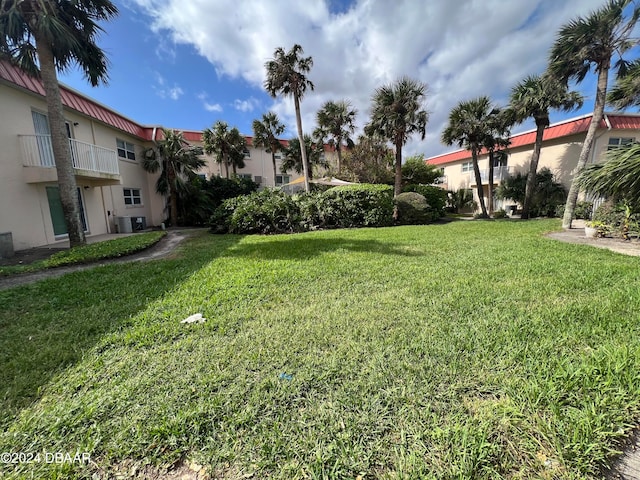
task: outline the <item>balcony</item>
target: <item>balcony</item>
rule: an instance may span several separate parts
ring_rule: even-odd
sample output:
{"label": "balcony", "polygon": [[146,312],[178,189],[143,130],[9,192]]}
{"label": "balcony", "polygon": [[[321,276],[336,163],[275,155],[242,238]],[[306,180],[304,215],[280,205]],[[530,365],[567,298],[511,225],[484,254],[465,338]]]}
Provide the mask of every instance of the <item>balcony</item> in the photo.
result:
{"label": "balcony", "polygon": [[[513,171],[512,167],[503,166],[498,167],[494,167],[493,178],[493,183],[496,184],[501,183],[499,182],[508,178],[512,175]],[[488,184],[489,170],[485,169],[480,171],[480,173],[482,184]],[[476,186],[475,176],[472,170],[470,174],[470,186]]]}
{"label": "balcony", "polygon": [[[73,139],[69,139],[73,163],[74,172],[77,178],[85,180],[95,186],[121,184],[118,162],[117,151],[108,149]],[[57,175],[50,135],[18,135],[22,153],[25,179],[27,183],[57,182]]]}

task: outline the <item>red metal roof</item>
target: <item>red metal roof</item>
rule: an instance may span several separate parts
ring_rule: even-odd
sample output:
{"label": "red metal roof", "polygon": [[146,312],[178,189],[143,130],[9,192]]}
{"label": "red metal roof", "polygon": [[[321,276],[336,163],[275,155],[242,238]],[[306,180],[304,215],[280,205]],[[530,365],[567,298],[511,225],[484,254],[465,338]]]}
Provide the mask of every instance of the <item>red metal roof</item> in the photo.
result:
{"label": "red metal roof", "polygon": [[[592,113],[578,118],[567,120],[550,126],[544,131],[543,141],[545,141],[586,132],[592,117]],[[611,113],[606,113],[606,119],[614,130],[627,129],[640,129],[640,116],[635,115]],[[426,163],[434,165],[441,165],[472,158],[470,150],[458,150],[453,152],[435,156],[425,160]],[[535,144],[536,131],[534,130],[512,136],[511,141],[510,148],[516,148]],[[604,118],[600,123],[599,128],[609,128]]]}

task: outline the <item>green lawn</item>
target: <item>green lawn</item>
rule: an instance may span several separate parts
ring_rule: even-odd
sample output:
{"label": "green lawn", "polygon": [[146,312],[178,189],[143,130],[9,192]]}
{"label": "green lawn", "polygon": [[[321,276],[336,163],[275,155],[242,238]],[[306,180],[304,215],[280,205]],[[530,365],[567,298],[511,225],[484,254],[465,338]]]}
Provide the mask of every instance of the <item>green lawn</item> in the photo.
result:
{"label": "green lawn", "polygon": [[[111,472],[128,461],[167,465],[182,458],[206,466],[219,478],[403,478],[540,478],[557,479],[598,478],[598,469],[640,417],[640,259],[585,246],[564,244],[544,238],[541,233],[560,227],[558,221],[509,222],[459,222],[442,225],[315,232],[300,235],[254,237],[197,235],[186,242],[177,258],[140,264],[104,266],[0,293],[0,452],[90,452],[92,461]],[[94,467],[43,463],[0,466],[0,476],[35,478],[90,478]],[[208,322],[184,326],[179,320],[201,311]]]}

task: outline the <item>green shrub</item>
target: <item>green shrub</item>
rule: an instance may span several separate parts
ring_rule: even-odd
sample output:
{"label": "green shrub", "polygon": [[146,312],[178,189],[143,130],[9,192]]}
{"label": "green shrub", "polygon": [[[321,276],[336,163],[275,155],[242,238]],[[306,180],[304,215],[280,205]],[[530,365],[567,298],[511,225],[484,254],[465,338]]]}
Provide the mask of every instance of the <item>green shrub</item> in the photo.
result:
{"label": "green shrub", "polygon": [[474,211],[477,207],[477,205],[473,198],[473,191],[470,189],[461,188],[456,191],[448,191],[446,199],[445,211],[449,213],[460,213],[460,210],[469,210]]}
{"label": "green shrub", "polygon": [[416,192],[405,192],[398,195],[395,200],[398,210],[398,223],[406,225],[416,225],[430,223],[433,219],[433,212],[424,196]]}
{"label": "green shrub", "polygon": [[505,218],[507,217],[507,213],[504,209],[500,209],[496,211],[494,211],[493,216],[496,219],[500,219]]}
{"label": "green shrub", "polygon": [[393,187],[387,185],[367,184],[358,184],[334,187],[323,193],[321,205],[319,205],[320,214],[323,222],[322,226],[343,228],[364,227],[375,227],[388,226],[392,224],[393,208]]}
{"label": "green shrub", "polygon": [[594,213],[593,218],[593,222],[600,222],[609,227],[609,231],[613,234],[620,236],[625,239],[629,239],[631,235],[637,238],[640,234],[640,214],[634,214],[632,209],[623,202],[614,203],[613,201],[607,201],[600,206]]}
{"label": "green shrub", "polygon": [[441,188],[430,185],[424,185],[414,184],[412,185],[408,185],[402,190],[405,192],[416,192],[424,196],[434,215],[433,220],[445,216],[445,207],[447,203],[447,192]]}

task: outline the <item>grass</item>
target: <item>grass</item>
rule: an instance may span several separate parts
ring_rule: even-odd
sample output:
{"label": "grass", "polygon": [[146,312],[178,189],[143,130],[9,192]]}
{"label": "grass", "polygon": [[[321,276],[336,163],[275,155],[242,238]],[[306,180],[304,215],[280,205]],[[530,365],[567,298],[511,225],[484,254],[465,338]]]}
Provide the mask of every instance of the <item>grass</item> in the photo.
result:
{"label": "grass", "polygon": [[[640,417],[640,259],[589,247],[561,243],[541,237],[543,232],[560,226],[555,220],[522,222],[453,222],[445,225],[314,232],[299,235],[256,237],[196,235],[183,246],[178,258],[133,265],[104,266],[0,293],[0,452],[89,452],[100,470],[75,463],[1,465],[7,478],[90,478],[94,472],[112,476],[125,463],[169,465],[183,458],[205,466],[218,478],[403,478],[531,478],[564,479],[600,478],[598,473]],[[204,324],[180,325],[180,320],[198,311],[208,319]]]}
{"label": "grass", "polygon": [[10,275],[22,273],[28,273],[46,269],[77,264],[89,263],[97,261],[129,255],[145,249],[155,244],[167,234],[163,231],[154,231],[85,245],[58,252],[46,259],[25,265],[0,266],[0,275]]}

